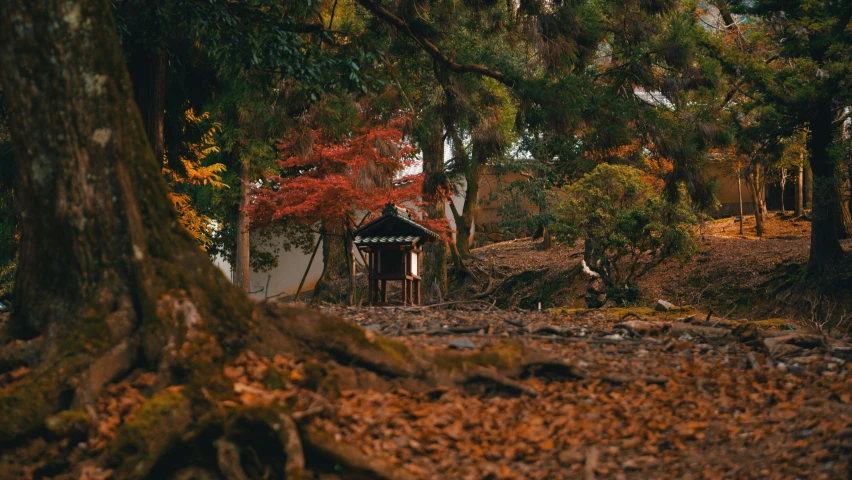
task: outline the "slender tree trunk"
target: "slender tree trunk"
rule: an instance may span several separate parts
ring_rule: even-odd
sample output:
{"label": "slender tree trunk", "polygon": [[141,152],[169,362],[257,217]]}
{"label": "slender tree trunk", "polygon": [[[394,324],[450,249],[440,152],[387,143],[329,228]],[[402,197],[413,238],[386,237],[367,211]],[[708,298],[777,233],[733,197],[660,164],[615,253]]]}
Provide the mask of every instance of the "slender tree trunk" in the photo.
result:
{"label": "slender tree trunk", "polygon": [[804,210],[813,210],[813,172],[812,168],[809,166],[804,169]]}
{"label": "slender tree trunk", "polygon": [[482,166],[478,161],[477,164],[469,168],[465,175],[466,184],[464,205],[460,214],[453,206],[453,213],[456,225],[457,234],[456,239],[456,245],[459,253],[462,258],[467,258],[471,257],[471,239],[475,226],[474,224],[476,211],[478,210],[479,190],[479,184]]}
{"label": "slender tree trunk", "polygon": [[738,190],[739,202],[739,212],[740,216],[739,227],[739,234],[744,236],[744,231],[743,227],[744,223],[744,214],[742,192],[742,185],[741,187],[742,179],[742,172],[740,169],[737,173]]}
{"label": "slender tree trunk", "polygon": [[[843,161],[837,168],[836,183],[838,207],[838,237],[842,239],[847,239],[852,237],[852,211],[850,211],[850,202],[852,202],[852,195],[850,195],[850,178],[849,174],[852,173],[852,162]],[[845,131],[845,123],[841,135],[844,139],[846,138]]]}
{"label": "slender tree trunk", "polygon": [[763,238],[764,232],[764,223],[766,210],[765,203],[765,180],[763,172],[764,168],[760,163],[756,163],[750,168],[746,177],[747,181],[747,186],[752,197],[754,205],[754,211],[756,226],[756,235]]}
{"label": "slender tree trunk", "polygon": [[147,136],[153,150],[155,159],[160,162],[165,162],[164,122],[166,89],[168,74],[168,61],[166,53],[162,48],[152,52],[139,48],[131,54],[129,67],[134,89],[135,99],[140,112]]}
{"label": "slender tree trunk", "polygon": [[[445,199],[440,196],[439,189],[444,177],[444,140],[443,129],[440,122],[434,122],[422,143],[424,180],[423,185],[423,196],[426,218],[433,220],[442,220],[446,219]],[[440,290],[441,298],[448,292],[448,269],[449,247],[443,240],[423,246],[424,257],[422,277],[423,285],[428,292],[432,292],[435,284]]]}
{"label": "slender tree trunk", "polygon": [[781,172],[780,186],[781,190],[781,212],[786,213],[785,205],[784,201],[785,193],[785,188],[787,180],[787,169],[782,169]]}
{"label": "slender tree trunk", "polygon": [[[34,393],[26,398],[0,395],[0,409],[17,419],[0,434],[0,442],[31,431],[69,395],[75,405],[91,405],[102,386],[139,363],[161,370],[164,377],[193,350],[180,351],[190,330],[222,346],[205,353],[212,360],[240,344],[246,324],[238,319],[250,318],[254,306],[214,265],[180,224],[169,201],[159,159],[155,159],[133,96],[133,90],[107,0],[80,0],[62,3],[30,0],[4,0],[0,17],[0,80],[5,91],[17,171],[21,243],[13,322],[18,337],[42,336],[46,344],[42,351],[44,369],[24,386]],[[187,383],[200,371],[186,372]]]}
{"label": "slender tree trunk", "polygon": [[848,210],[852,211],[852,160],[850,160],[847,165],[846,186],[846,206]]}
{"label": "slender tree trunk", "polygon": [[839,214],[835,174],[836,174],[835,162],[829,151],[836,129],[830,100],[823,100],[812,107],[808,142],[808,147],[813,178],[812,230],[808,271],[812,275],[818,275],[830,269],[842,252],[838,237],[837,218]]}
{"label": "slender tree trunk", "polygon": [[248,206],[248,199],[250,191],[250,178],[248,174],[249,169],[248,165],[241,164],[240,183],[239,210],[237,214],[237,224],[234,275],[234,283],[242,290],[249,294],[251,290],[250,244],[250,238],[249,219],[244,209]]}
{"label": "slender tree trunk", "polygon": [[838,210],[837,225],[838,238],[845,239],[852,237],[852,211],[850,211],[850,200],[849,189],[844,181],[837,180],[836,185],[837,192],[836,195],[836,199],[838,203],[837,210]]}
{"label": "slender tree trunk", "polygon": [[344,227],[326,221],[322,227],[323,270],[316,284],[312,298],[313,302],[325,301],[338,303],[346,301],[349,294],[349,287],[350,267],[352,260],[352,240]]}
{"label": "slender tree trunk", "polygon": [[804,213],[804,197],[803,193],[804,181],[804,168],[801,164],[798,168],[796,188],[795,203],[795,217],[801,217]]}

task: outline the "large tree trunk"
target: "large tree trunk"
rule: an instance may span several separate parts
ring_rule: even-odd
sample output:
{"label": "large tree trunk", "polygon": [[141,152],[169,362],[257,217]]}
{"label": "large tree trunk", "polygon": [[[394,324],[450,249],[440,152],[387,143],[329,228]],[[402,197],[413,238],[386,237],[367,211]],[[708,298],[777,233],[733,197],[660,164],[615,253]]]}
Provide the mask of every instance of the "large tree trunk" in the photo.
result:
{"label": "large tree trunk", "polygon": [[813,182],[812,230],[808,271],[812,275],[818,275],[828,270],[835,264],[838,257],[842,255],[842,249],[838,238],[837,219],[839,215],[835,172],[836,174],[835,162],[829,150],[836,130],[831,104],[831,100],[824,100],[812,106],[808,142]]}
{"label": "large tree trunk", "polygon": [[[424,207],[426,218],[432,220],[442,220],[446,218],[445,201],[439,190],[443,183],[444,173],[444,140],[443,129],[440,122],[434,122],[421,144],[421,148],[423,155],[423,169],[424,173],[423,192]],[[443,240],[423,246],[424,255],[423,272],[423,285],[430,296],[437,287],[440,298],[448,292],[448,268],[449,246]]]}
{"label": "large tree trunk", "polygon": [[136,102],[140,112],[147,136],[153,150],[155,159],[159,162],[165,162],[164,122],[165,112],[166,87],[168,76],[168,60],[164,49],[158,49],[152,52],[139,48],[131,54],[129,68],[134,88]]}
{"label": "large tree trunk", "polygon": [[234,270],[234,284],[246,293],[250,293],[251,287],[250,246],[250,238],[249,219],[245,210],[248,205],[248,198],[250,190],[248,171],[249,169],[247,165],[241,164],[240,183],[239,210],[237,214],[237,225]]}
{"label": "large tree trunk", "polygon": [[804,167],[800,165],[798,169],[795,196],[795,217],[801,217],[804,213],[804,197],[803,193],[804,181]]}
{"label": "large tree trunk", "polygon": [[[167,378],[175,362],[190,361],[178,348],[195,332],[202,331],[222,347],[209,353],[214,358],[239,344],[247,324],[238,319],[251,317],[252,304],[223,276],[181,226],[168,199],[159,161],[153,155],[137,107],[107,0],[84,0],[62,3],[28,0],[4,1],[0,29],[0,77],[7,97],[17,172],[21,244],[13,325],[18,338],[43,337],[42,364],[62,368],[46,369],[22,387],[32,391],[32,396],[0,395],[0,411],[15,412],[15,422],[5,424],[0,440],[18,436],[38,426],[38,422],[70,396],[73,404],[90,404],[103,385],[141,362],[159,368]],[[201,372],[184,372],[188,379]]]}

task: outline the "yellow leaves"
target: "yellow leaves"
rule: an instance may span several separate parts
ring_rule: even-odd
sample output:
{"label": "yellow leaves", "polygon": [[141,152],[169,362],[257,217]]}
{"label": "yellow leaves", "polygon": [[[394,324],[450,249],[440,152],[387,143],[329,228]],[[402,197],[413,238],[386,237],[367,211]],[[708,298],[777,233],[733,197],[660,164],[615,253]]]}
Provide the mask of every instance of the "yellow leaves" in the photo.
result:
{"label": "yellow leaves", "polygon": [[187,175],[179,180],[179,182],[197,185],[210,185],[216,188],[227,188],[228,186],[222,182],[219,173],[226,171],[225,164],[217,163],[207,166],[202,166],[200,161],[192,161],[185,159],[180,159],[186,170]]}
{"label": "yellow leaves", "polygon": [[[202,135],[200,140],[196,143],[184,143],[184,149],[188,155],[179,159],[184,168],[185,174],[177,172],[168,166],[164,166],[163,172],[172,191],[169,198],[178,214],[181,225],[195,238],[201,243],[203,248],[209,245],[213,230],[211,218],[198,212],[192,203],[192,199],[188,194],[180,192],[185,185],[203,186],[210,186],[214,188],[227,188],[227,184],[223,182],[220,174],[226,170],[226,166],[220,162],[209,165],[204,165],[204,161],[210,154],[218,152],[220,148],[216,145],[214,135],[220,128],[219,124],[213,123],[210,129]],[[197,124],[209,118],[209,113],[205,112],[199,115],[190,109],[185,112],[185,117],[188,122]]]}

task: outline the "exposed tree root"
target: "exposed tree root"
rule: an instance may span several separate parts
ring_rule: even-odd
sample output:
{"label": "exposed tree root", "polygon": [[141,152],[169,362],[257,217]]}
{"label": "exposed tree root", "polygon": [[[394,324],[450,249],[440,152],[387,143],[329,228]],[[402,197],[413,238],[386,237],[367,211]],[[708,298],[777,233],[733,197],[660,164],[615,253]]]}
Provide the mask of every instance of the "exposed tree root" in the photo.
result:
{"label": "exposed tree root", "polygon": [[337,441],[330,435],[310,427],[306,427],[301,430],[302,434],[302,439],[306,449],[310,449],[335,462],[341,466],[347,471],[364,475],[368,478],[384,480],[415,480],[411,475],[380,458],[369,457],[360,452],[357,448]]}
{"label": "exposed tree root", "polygon": [[[233,400],[240,390],[222,374],[225,362],[213,337],[203,333],[201,322],[168,341],[155,368],[159,379],[152,388],[152,395],[122,426],[103,454],[96,458],[98,472],[112,470],[116,478],[139,479],[168,477],[188,480],[224,477],[228,480],[244,480],[270,474],[270,478],[301,479],[306,473],[306,454],[331,460],[347,471],[369,478],[408,479],[410,475],[382,459],[367,457],[356,447],[343,444],[308,424],[311,417],[331,411],[321,392],[334,395],[341,381],[387,389],[396,386],[426,392],[455,385],[467,389],[483,389],[489,393],[536,396],[536,391],[516,379],[538,374],[563,380],[585,378],[587,374],[574,365],[528,351],[520,344],[508,342],[504,346],[473,352],[444,351],[433,353],[412,348],[341,320],[309,309],[268,302],[258,305],[258,335],[245,346],[268,356],[281,352],[312,360],[317,401],[306,410],[292,411],[282,403],[264,407],[237,407]],[[83,419],[105,387],[145,364],[139,362],[143,347],[130,336],[94,358],[85,356],[58,365],[47,365],[0,392],[0,404],[5,412],[19,412],[14,418],[3,414],[0,442],[22,445],[44,426],[46,418],[72,406],[78,413],[51,420],[51,432],[60,437],[77,435],[91,424]],[[180,369],[194,369],[194,376],[177,387]],[[262,447],[257,444],[257,438],[266,438]],[[27,394],[37,391],[34,400]]]}
{"label": "exposed tree root", "polygon": [[493,370],[483,367],[477,367],[467,374],[459,383],[469,388],[473,387],[474,391],[483,386],[486,393],[496,388],[497,390],[504,391],[512,395],[518,395],[523,394],[532,397],[537,397],[537,392],[532,388],[522,383],[513,380],[508,377]]}

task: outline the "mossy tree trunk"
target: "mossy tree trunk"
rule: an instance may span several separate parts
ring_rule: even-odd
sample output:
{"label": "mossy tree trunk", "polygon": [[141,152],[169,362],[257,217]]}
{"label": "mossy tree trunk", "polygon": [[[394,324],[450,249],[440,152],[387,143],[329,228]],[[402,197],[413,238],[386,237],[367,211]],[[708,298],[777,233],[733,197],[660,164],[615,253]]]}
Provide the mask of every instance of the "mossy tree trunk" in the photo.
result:
{"label": "mossy tree trunk", "polygon": [[[423,169],[424,173],[423,192],[426,217],[431,220],[442,220],[446,218],[444,199],[441,195],[440,188],[444,182],[444,137],[441,122],[433,122],[427,127],[428,131],[421,142],[421,149],[423,156]],[[440,291],[442,297],[448,290],[448,269],[449,247],[445,242],[440,241],[424,246],[423,283],[427,291],[431,293],[435,284]]]}
{"label": "mossy tree trunk", "polygon": [[[18,413],[0,436],[11,439],[37,426],[38,419],[56,408],[61,398],[72,397],[75,404],[91,402],[103,385],[140,363],[157,366],[167,378],[176,362],[195,362],[174,349],[191,335],[209,337],[218,346],[208,353],[215,358],[240,344],[251,319],[252,303],[222,275],[179,223],[168,198],[159,159],[155,159],[138,110],[109,5],[106,0],[82,0],[62,3],[28,0],[4,1],[0,26],[0,80],[6,93],[17,172],[17,195],[21,216],[21,244],[12,326],[17,338],[43,337],[42,365],[62,365],[62,371],[46,371],[30,380],[29,390],[41,389],[35,398],[7,396],[0,399],[0,411]],[[201,370],[184,369],[194,376]]]}

